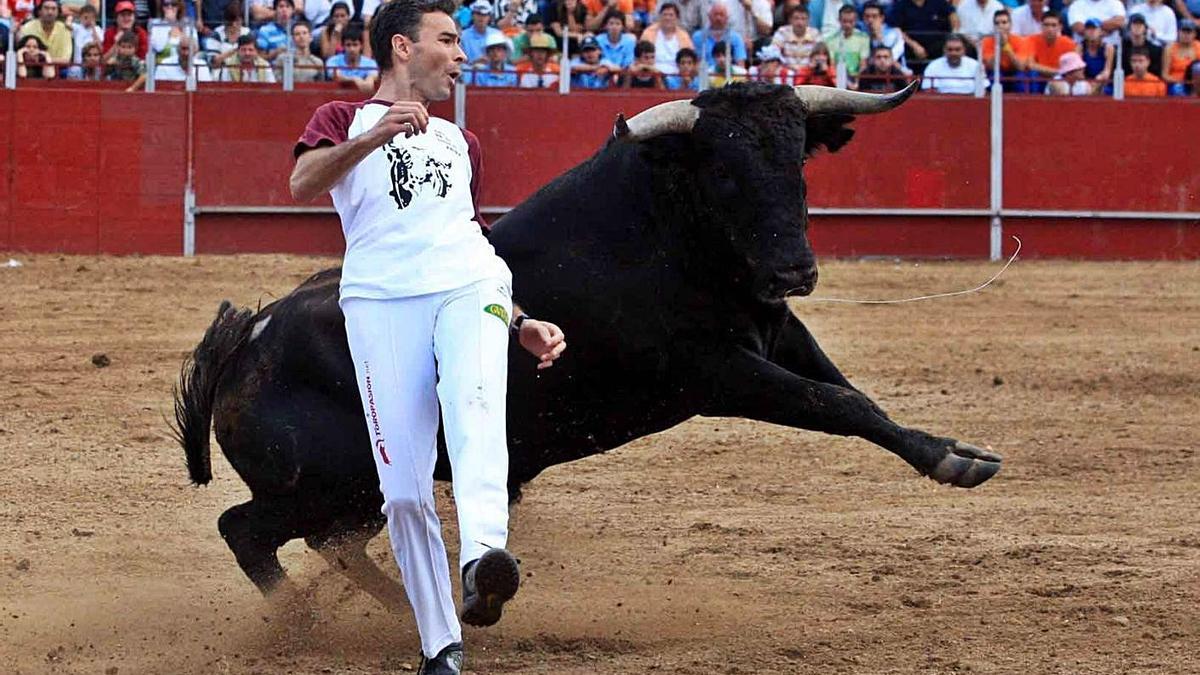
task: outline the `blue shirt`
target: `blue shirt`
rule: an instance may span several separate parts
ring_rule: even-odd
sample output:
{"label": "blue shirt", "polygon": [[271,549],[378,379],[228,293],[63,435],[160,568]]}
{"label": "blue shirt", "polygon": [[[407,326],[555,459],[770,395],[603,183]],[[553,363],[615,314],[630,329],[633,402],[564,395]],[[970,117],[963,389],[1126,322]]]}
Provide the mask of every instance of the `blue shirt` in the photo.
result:
{"label": "blue shirt", "polygon": [[378,72],[378,63],[370,57],[360,56],[358,66],[352,68],[348,67],[345,53],[339,53],[329,58],[325,63],[326,67],[327,79],[335,80],[335,69],[337,75],[354,78],[365,78]]}
{"label": "blue shirt", "polygon": [[713,38],[708,30],[700,29],[693,34],[692,39],[696,49],[710,68],[715,68],[716,64],[712,54],[713,49],[717,42],[724,41],[729,42],[733,61],[742,63],[747,59],[745,44],[739,33],[726,29],[724,36],[719,40]]}
{"label": "blue shirt", "polygon": [[605,32],[597,36],[597,40],[602,52],[602,60],[608,61],[620,68],[627,68],[634,62],[634,51],[636,44],[636,38],[631,34],[623,32],[617,44],[613,45],[610,41],[609,35]]}
{"label": "blue shirt", "polygon": [[267,52],[275,49],[284,48],[289,44],[290,38],[287,31],[276,23],[272,22],[259,27],[257,31],[258,37],[257,42],[257,46],[260,51]]}
{"label": "blue shirt", "polygon": [[664,84],[668,90],[680,90],[699,91],[699,77],[694,77],[689,85],[685,86],[682,76],[675,74],[664,75]]}
{"label": "blue shirt", "polygon": [[504,35],[498,29],[488,26],[483,34],[478,33],[473,26],[463,29],[460,38],[462,48],[467,57],[467,63],[472,63],[479,59],[486,57],[486,43],[489,37],[494,34]]}
{"label": "blue shirt", "polygon": [[478,70],[464,70],[462,77],[465,84],[481,87],[517,87],[519,83],[515,67],[506,63],[501,70],[495,70],[490,68]]}
{"label": "blue shirt", "polygon": [[[572,72],[571,77],[571,86],[586,89],[603,89],[609,87],[612,77],[612,73],[610,72],[602,76],[593,72]],[[572,67],[578,66],[583,64],[582,57],[576,57],[570,60]],[[610,63],[606,63],[611,68],[616,68]],[[604,63],[603,59],[600,63]]]}

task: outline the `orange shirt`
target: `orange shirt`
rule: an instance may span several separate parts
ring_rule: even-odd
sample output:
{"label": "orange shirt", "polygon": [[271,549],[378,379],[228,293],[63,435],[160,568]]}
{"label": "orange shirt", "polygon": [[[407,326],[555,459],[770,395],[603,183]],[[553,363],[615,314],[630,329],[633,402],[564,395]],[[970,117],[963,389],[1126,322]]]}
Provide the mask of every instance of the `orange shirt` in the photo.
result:
{"label": "orange shirt", "polygon": [[[605,12],[607,4],[604,0],[583,0],[583,4],[587,7],[589,14],[598,16]],[[617,0],[617,10],[628,16],[634,11],[634,0]]]}
{"label": "orange shirt", "polygon": [[[515,66],[515,71],[520,74],[530,73],[534,72],[532,61],[525,60]],[[552,59],[547,62],[544,73],[551,74],[556,74],[560,72],[559,64],[554,60]]]}
{"label": "orange shirt", "polygon": [[1137,79],[1133,74],[1126,77],[1124,83],[1124,92],[1126,97],[1161,97],[1166,96],[1166,83],[1157,76],[1152,73],[1148,73],[1144,79]]}
{"label": "orange shirt", "polygon": [[[1174,82],[1183,82],[1186,78],[1186,70],[1188,65],[1194,60],[1196,60],[1196,56],[1180,56],[1179,43],[1172,43],[1166,49],[1164,55],[1164,61],[1168,64],[1167,69],[1167,78]],[[1196,51],[1193,44],[1192,54],[1195,55]]]}
{"label": "orange shirt", "polygon": [[1043,35],[1029,36],[1026,43],[1028,49],[1027,54],[1032,55],[1039,65],[1056,69],[1059,67],[1060,57],[1064,54],[1075,50],[1075,42],[1069,38],[1060,35],[1055,43],[1047,44]]}
{"label": "orange shirt", "polygon": [[[991,72],[994,66],[994,36],[986,36],[981,42],[981,62],[986,71]],[[1029,57],[1029,49],[1028,40],[1020,36],[1010,34],[1009,41],[1015,54],[1023,60]],[[1001,51],[1001,71],[1012,71],[1017,70],[1017,65],[1006,51]]]}

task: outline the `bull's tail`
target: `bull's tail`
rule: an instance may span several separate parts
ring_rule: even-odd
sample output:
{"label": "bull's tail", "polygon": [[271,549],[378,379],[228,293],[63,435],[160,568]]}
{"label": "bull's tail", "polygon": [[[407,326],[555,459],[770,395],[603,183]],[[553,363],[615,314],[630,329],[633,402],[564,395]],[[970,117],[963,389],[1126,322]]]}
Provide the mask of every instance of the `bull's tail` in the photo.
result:
{"label": "bull's tail", "polygon": [[191,481],[197,485],[206,484],[211,480],[210,437],[212,410],[218,382],[225,363],[241,344],[251,327],[253,313],[248,309],[237,311],[229,301],[222,301],[214,320],[190,357],[186,358],[181,369],[179,384],[174,391],[175,436],[185,452],[188,471]]}

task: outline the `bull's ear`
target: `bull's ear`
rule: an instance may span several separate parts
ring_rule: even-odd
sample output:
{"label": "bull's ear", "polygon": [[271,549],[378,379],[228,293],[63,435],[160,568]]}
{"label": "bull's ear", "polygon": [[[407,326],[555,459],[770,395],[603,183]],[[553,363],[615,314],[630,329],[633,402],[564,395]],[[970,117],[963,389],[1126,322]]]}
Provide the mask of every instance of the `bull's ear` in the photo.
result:
{"label": "bull's ear", "polygon": [[806,126],[805,156],[811,156],[822,147],[830,152],[836,152],[850,141],[854,134],[854,130],[845,126],[854,120],[854,116],[848,115],[834,114],[836,115],[819,115],[807,117]]}

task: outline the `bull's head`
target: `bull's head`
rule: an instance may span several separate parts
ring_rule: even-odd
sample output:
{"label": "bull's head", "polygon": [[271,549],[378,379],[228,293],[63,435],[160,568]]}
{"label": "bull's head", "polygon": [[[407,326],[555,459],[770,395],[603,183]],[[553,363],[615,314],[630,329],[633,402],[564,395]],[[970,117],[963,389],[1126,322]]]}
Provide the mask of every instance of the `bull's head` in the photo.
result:
{"label": "bull's head", "polygon": [[822,146],[835,151],[849,141],[854,132],[844,126],[856,115],[888,111],[906,100],[916,88],[915,82],[904,90],[885,96],[815,86],[783,87],[748,82],[706,92],[692,100],[667,101],[626,120],[619,116],[613,135],[627,142],[674,138],[664,155],[687,185],[671,185],[674,192],[689,192],[687,214],[710,249],[739,281],[749,284],[755,296],[764,301],[779,302],[788,295],[807,295],[813,291],[817,277],[816,262],[807,238],[806,192],[802,169],[805,158]]}

